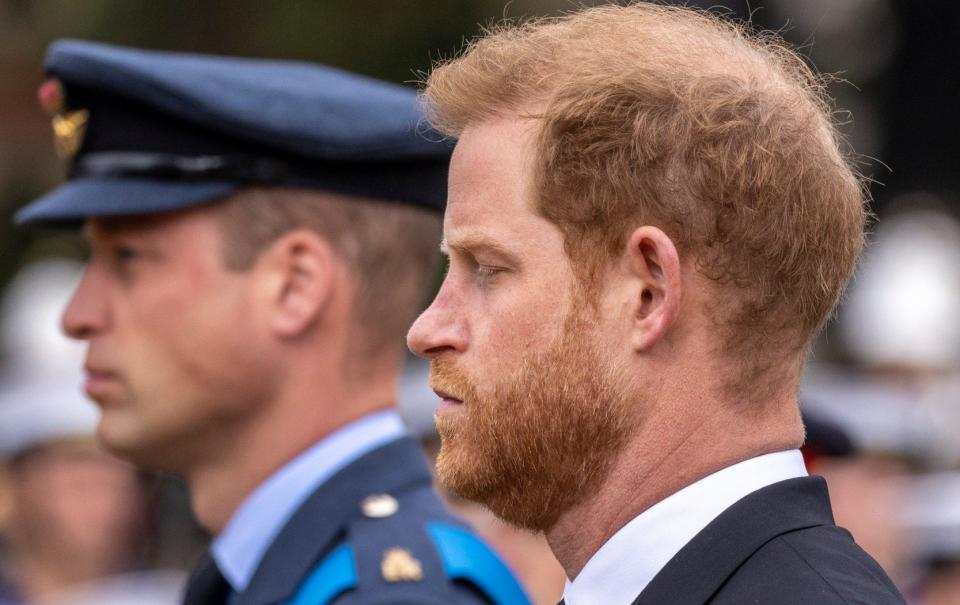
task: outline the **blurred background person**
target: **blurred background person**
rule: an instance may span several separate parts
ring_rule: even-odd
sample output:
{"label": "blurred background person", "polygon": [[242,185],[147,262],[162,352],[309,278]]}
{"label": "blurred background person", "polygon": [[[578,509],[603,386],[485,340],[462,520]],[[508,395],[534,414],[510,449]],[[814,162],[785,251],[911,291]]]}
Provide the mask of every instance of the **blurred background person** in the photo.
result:
{"label": "blurred background person", "polygon": [[955,605],[960,599],[960,505],[960,476],[955,472],[944,472],[910,478],[904,486],[906,504],[902,520],[914,552],[917,576],[915,580],[917,605]]}
{"label": "blurred background person", "polygon": [[960,225],[950,203],[930,193],[912,193],[894,197],[876,228],[871,246],[839,316],[832,351],[821,342],[821,359],[808,372],[804,386],[808,408],[844,427],[859,451],[856,456],[825,461],[817,471],[832,480],[838,520],[842,518],[859,542],[880,561],[915,603],[959,604],[960,510],[960,378]]}
{"label": "blurred background person", "polygon": [[3,372],[0,378],[0,532],[3,542],[3,603],[31,605],[131,604],[160,605],[176,602],[185,575],[181,572],[144,572],[151,546],[151,482],[131,466],[103,452],[93,439],[98,413],[80,392],[82,348],[58,333],[57,318],[79,276],[79,265],[70,261],[47,261],[29,266],[18,275],[7,294],[3,308]]}

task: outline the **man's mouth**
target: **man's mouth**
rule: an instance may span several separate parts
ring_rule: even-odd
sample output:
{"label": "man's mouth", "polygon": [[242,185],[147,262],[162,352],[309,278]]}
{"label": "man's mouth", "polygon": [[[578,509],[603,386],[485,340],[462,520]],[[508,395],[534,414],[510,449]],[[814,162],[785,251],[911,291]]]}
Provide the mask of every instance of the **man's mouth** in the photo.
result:
{"label": "man's mouth", "polygon": [[86,379],[84,385],[84,390],[89,397],[94,400],[99,401],[116,388],[117,380],[117,374],[114,372],[89,366],[85,366]]}
{"label": "man's mouth", "polygon": [[441,399],[437,409],[437,413],[443,413],[444,410],[449,410],[461,407],[464,404],[462,400],[445,391],[437,389],[434,389],[435,394]]}

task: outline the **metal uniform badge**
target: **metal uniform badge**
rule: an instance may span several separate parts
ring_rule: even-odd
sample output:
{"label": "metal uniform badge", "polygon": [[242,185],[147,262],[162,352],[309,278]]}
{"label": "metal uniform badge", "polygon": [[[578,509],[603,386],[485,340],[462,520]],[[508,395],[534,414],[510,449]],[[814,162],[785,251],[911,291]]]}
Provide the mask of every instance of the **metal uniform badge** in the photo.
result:
{"label": "metal uniform badge", "polygon": [[391,516],[397,512],[399,505],[396,499],[388,494],[377,494],[366,497],[361,504],[361,509],[364,515],[370,518],[383,518]]}
{"label": "metal uniform badge", "polygon": [[62,84],[59,80],[51,79],[43,83],[38,90],[38,98],[41,105],[48,114],[52,116],[52,122],[55,150],[58,156],[65,159],[72,158],[79,150],[82,144],[89,118],[89,112],[85,110],[67,111],[65,107],[65,97]]}
{"label": "metal uniform badge", "polygon": [[423,573],[421,563],[406,549],[397,547],[389,549],[385,552],[381,565],[382,577],[388,582],[420,581],[423,577]]}
{"label": "metal uniform badge", "polygon": [[66,159],[72,158],[81,147],[90,113],[85,110],[78,110],[54,116],[52,122],[55,138],[55,149],[59,157]]}

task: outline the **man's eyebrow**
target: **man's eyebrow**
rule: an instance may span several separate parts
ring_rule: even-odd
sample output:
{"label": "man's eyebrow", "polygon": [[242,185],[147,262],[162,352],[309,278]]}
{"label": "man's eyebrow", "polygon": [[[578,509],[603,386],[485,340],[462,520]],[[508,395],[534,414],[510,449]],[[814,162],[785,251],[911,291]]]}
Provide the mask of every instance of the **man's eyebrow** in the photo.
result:
{"label": "man's eyebrow", "polygon": [[127,226],[136,224],[133,218],[112,217],[107,219],[99,218],[87,220],[83,223],[82,232],[83,237],[89,241],[93,241],[96,236],[113,236],[124,230]]}
{"label": "man's eyebrow", "polygon": [[449,240],[445,237],[441,242],[440,249],[443,254],[449,255],[450,250],[460,251],[468,253],[485,252],[500,256],[513,261],[519,260],[516,254],[500,243],[486,236],[477,234],[469,234]]}

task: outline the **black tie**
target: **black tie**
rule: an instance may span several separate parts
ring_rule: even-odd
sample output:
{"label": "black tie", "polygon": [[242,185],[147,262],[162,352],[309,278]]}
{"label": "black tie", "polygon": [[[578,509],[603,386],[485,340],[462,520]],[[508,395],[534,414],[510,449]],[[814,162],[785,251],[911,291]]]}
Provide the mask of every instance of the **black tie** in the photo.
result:
{"label": "black tie", "polygon": [[183,605],[225,605],[231,588],[217,566],[213,558],[207,555],[195,569],[188,580],[184,595]]}

